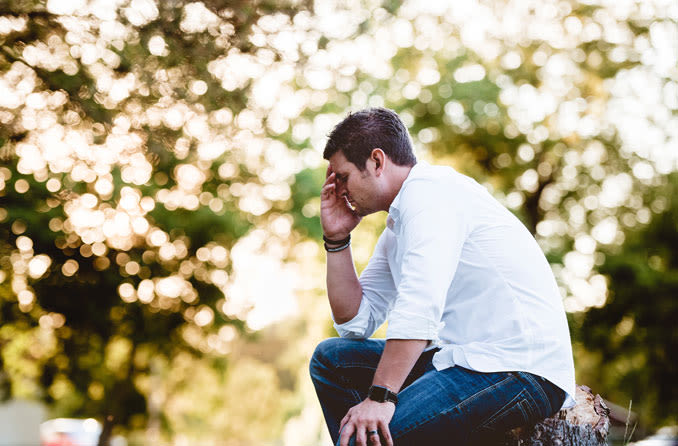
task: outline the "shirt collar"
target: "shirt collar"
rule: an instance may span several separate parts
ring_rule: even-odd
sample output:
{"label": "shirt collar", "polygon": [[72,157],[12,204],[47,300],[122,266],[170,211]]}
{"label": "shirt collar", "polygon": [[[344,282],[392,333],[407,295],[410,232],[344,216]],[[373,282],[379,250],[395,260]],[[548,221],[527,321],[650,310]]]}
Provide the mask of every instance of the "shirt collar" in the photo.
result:
{"label": "shirt collar", "polygon": [[396,227],[399,225],[400,219],[400,210],[399,208],[402,192],[408,182],[414,179],[424,176],[426,169],[430,164],[425,161],[418,161],[412,168],[393,201],[390,206],[386,224],[389,229],[396,231]]}

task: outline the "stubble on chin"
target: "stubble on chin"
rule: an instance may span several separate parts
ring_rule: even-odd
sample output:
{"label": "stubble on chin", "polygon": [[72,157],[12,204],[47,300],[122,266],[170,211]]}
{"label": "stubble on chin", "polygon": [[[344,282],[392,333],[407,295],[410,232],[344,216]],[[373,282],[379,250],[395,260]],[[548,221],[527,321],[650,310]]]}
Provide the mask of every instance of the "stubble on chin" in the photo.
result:
{"label": "stubble on chin", "polygon": [[355,215],[361,218],[366,216],[369,215],[375,211],[372,211],[358,206],[347,199],[346,198],[346,203],[353,213]]}
{"label": "stubble on chin", "polygon": [[372,211],[358,207],[352,206],[353,213],[357,216],[361,218],[371,214],[374,212]]}

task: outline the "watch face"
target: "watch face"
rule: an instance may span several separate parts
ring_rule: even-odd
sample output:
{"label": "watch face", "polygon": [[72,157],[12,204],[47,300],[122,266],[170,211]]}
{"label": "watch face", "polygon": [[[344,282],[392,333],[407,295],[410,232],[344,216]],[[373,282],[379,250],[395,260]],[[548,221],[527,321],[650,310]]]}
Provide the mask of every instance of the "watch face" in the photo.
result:
{"label": "watch face", "polygon": [[370,399],[380,402],[384,402],[386,401],[387,393],[387,389],[380,387],[372,387],[370,390],[369,395]]}

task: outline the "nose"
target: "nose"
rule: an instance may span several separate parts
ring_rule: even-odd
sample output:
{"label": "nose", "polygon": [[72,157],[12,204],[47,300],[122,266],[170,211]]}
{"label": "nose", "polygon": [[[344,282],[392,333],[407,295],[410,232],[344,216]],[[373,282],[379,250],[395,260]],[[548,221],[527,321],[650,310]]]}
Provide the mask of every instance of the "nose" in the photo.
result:
{"label": "nose", "polygon": [[338,196],[344,196],[348,195],[345,182],[341,181],[342,180],[337,179],[336,184],[336,192]]}

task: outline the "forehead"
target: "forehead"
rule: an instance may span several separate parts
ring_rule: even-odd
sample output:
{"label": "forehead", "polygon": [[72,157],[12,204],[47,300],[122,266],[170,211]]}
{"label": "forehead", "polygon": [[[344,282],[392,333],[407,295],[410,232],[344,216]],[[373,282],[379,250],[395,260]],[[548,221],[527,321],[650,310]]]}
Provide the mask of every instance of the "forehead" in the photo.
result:
{"label": "forehead", "polygon": [[335,152],[329,159],[330,166],[333,171],[339,173],[344,173],[356,169],[355,165],[346,159],[345,155],[340,151]]}

